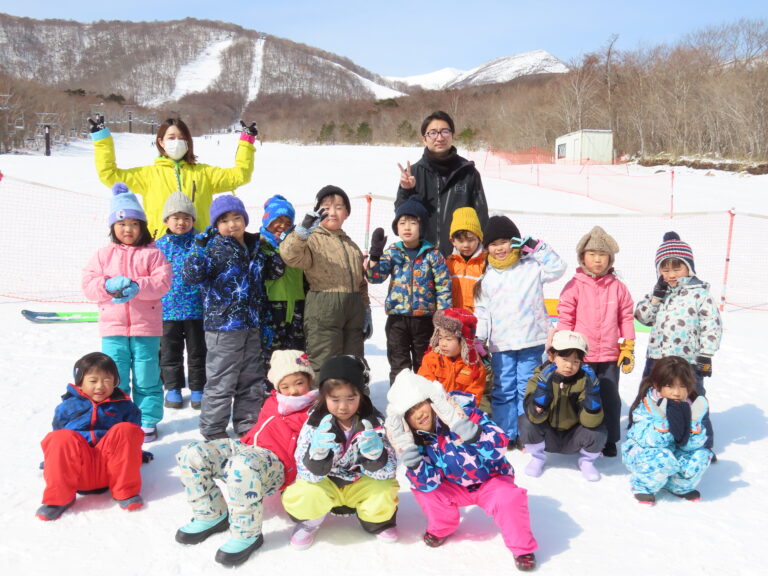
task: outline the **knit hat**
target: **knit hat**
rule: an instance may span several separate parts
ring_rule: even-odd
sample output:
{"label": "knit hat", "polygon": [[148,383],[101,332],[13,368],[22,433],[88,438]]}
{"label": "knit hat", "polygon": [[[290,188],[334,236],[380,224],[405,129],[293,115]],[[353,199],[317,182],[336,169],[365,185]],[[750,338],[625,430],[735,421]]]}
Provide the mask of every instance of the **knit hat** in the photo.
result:
{"label": "knit hat", "polygon": [[147,222],[145,213],[135,194],[129,190],[126,184],[119,182],[112,187],[113,196],[110,203],[110,212],[108,221],[111,227],[115,222],[130,218]]}
{"label": "knit hat", "polygon": [[595,226],[593,229],[582,237],[577,244],[576,250],[579,263],[583,266],[583,256],[585,252],[589,250],[607,252],[610,256],[610,263],[608,268],[613,266],[615,254],[619,252],[619,247],[615,239],[606,232],[599,226]]}
{"label": "knit hat", "polygon": [[369,369],[365,360],[353,355],[342,355],[328,358],[321,366],[319,380],[320,387],[327,379],[337,379],[347,381],[364,394],[365,386],[370,381]]}
{"label": "knit hat", "polygon": [[241,214],[245,221],[245,225],[248,226],[249,222],[249,216],[242,201],[234,195],[221,195],[214,199],[210,207],[210,222],[215,226],[218,219],[224,214],[228,212],[235,212]]}
{"label": "knit hat", "polygon": [[406,215],[416,217],[419,221],[419,237],[423,238],[427,227],[428,215],[427,209],[424,205],[418,198],[412,196],[395,208],[395,217],[392,223],[392,231],[398,235],[397,224],[401,216]]}
{"label": "knit hat", "polygon": [[483,230],[483,245],[486,249],[494,240],[505,239],[520,238],[520,231],[511,219],[503,215],[496,215],[490,217],[488,222]]}
{"label": "knit hat", "polygon": [[476,235],[482,243],[484,237],[477,213],[473,207],[463,207],[455,210],[453,213],[450,229],[450,237],[453,237],[456,232],[461,231],[467,231]]}
{"label": "knit hat", "polygon": [[164,205],[162,217],[163,222],[165,222],[169,216],[178,213],[188,214],[196,221],[196,210],[194,204],[182,191],[178,190],[169,196]]}
{"label": "knit hat", "polygon": [[464,362],[468,364],[475,364],[478,360],[477,353],[474,347],[477,323],[477,318],[470,312],[464,309],[458,308],[447,308],[449,309],[439,310],[433,315],[433,324],[435,328],[429,344],[432,350],[439,353],[439,330],[455,335],[460,342],[461,350],[461,356]]}
{"label": "knit hat", "polygon": [[418,404],[430,398],[429,394],[430,384],[429,380],[413,372],[409,369],[404,369],[399,372],[394,381],[387,394],[388,405],[387,410],[388,415],[404,416],[407,411]]}
{"label": "knit hat", "polygon": [[309,375],[311,382],[313,382],[315,375],[314,371],[311,367],[306,353],[296,350],[275,350],[272,354],[270,361],[270,368],[267,377],[270,382],[276,387],[284,377],[295,373],[302,372]]}
{"label": "knit hat", "polygon": [[675,231],[671,231],[664,234],[662,243],[657,250],[656,255],[655,263],[657,274],[660,274],[660,268],[663,262],[668,259],[675,258],[679,259],[685,262],[689,269],[692,275],[696,275],[694,264],[693,253],[691,247],[686,243],[681,240],[679,235]]}
{"label": "knit hat", "polygon": [[558,351],[570,350],[572,349],[581,350],[586,356],[588,353],[588,344],[586,338],[582,335],[580,333],[567,330],[561,330],[556,332],[555,332],[552,338],[551,348]]}
{"label": "knit hat", "polygon": [[292,204],[284,197],[280,195],[275,195],[264,202],[264,213],[262,219],[263,228],[267,228],[273,221],[282,216],[288,217],[293,224],[295,217],[295,210]]}
{"label": "knit hat", "polygon": [[321,203],[325,197],[333,195],[341,196],[349,214],[351,214],[351,206],[349,198],[344,190],[334,185],[326,185],[316,194],[316,203],[314,209],[316,211],[318,210]]}

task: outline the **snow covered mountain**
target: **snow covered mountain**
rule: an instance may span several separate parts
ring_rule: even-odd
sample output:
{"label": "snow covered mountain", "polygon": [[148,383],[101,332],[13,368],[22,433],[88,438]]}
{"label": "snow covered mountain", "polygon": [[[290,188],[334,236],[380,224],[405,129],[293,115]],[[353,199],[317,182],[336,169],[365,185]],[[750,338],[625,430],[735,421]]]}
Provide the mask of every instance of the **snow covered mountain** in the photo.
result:
{"label": "snow covered mountain", "polygon": [[404,83],[409,86],[419,86],[425,89],[432,90],[464,87],[507,82],[523,76],[545,74],[564,73],[569,70],[562,62],[545,50],[535,50],[516,55],[498,58],[466,71],[451,68],[447,68],[431,73],[421,75],[405,77],[391,77],[387,79]]}

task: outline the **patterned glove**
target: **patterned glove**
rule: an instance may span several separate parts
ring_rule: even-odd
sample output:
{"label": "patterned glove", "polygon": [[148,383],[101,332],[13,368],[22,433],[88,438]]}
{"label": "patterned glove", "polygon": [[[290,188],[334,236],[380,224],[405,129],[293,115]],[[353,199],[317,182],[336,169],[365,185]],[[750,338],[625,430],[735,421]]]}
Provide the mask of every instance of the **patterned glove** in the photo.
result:
{"label": "patterned glove", "polygon": [[551,376],[553,380],[553,384],[557,384],[554,380],[553,373],[557,366],[553,363],[542,371],[541,371],[537,380],[536,387],[532,397],[532,401],[536,407],[540,408],[543,412],[548,410],[553,399],[553,391],[549,382]]}
{"label": "patterned glove", "polygon": [[105,283],[105,290],[111,294],[115,294],[125,289],[130,285],[132,281],[130,278],[123,276],[116,276],[107,279]]}
{"label": "patterned glove", "polygon": [[204,249],[210,241],[218,234],[217,228],[212,225],[206,227],[205,231],[196,235],[194,239],[196,245]]}
{"label": "patterned glove", "polygon": [[90,126],[90,132],[93,133],[99,132],[105,128],[105,120],[104,116],[99,114],[95,120],[88,118],[88,122]]}
{"label": "patterned glove", "polygon": [[700,355],[696,357],[695,371],[702,377],[712,377],[712,359],[710,356]]}
{"label": "patterned glove", "polygon": [[246,133],[250,136],[255,138],[258,134],[258,130],[255,122],[251,122],[248,126],[241,118],[240,123],[242,128],[242,132]]}
{"label": "patterned glove", "polygon": [[327,216],[326,209],[322,208],[317,211],[310,212],[306,214],[301,224],[295,228],[295,232],[301,239],[306,240],[310,235],[320,224]]}
{"label": "patterned glove", "polygon": [[309,452],[310,459],[315,460],[324,460],[333,448],[336,443],[336,436],[331,432],[332,420],[332,415],[328,414],[321,421],[315,430],[313,431],[310,443]]}
{"label": "patterned glove", "polygon": [[362,422],[364,430],[360,435],[358,446],[359,453],[365,458],[369,460],[376,460],[382,453],[384,449],[384,444],[382,438],[373,427],[370,421],[365,418]]}
{"label": "patterned glove", "polygon": [[383,229],[379,227],[374,230],[371,239],[371,245],[369,251],[369,260],[375,262],[381,259],[386,243],[387,239]]}
{"label": "patterned glove", "polygon": [[617,365],[621,367],[622,373],[627,374],[631,373],[635,364],[634,351],[635,341],[626,339],[619,346],[620,350]]}
{"label": "patterned glove", "polygon": [[521,258],[526,258],[532,255],[544,246],[544,243],[540,240],[528,237],[525,241],[520,247],[521,252],[520,254]]}
{"label": "patterned glove", "polygon": [[599,412],[602,407],[599,379],[588,376],[585,385],[583,407],[587,412],[593,414]]}

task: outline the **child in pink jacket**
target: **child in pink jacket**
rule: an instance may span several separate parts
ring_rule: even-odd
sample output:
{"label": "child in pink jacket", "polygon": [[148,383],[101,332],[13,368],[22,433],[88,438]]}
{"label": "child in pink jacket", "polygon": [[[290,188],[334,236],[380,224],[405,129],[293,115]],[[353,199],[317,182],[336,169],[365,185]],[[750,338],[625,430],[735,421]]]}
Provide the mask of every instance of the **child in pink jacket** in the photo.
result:
{"label": "child in pink jacket", "polygon": [[114,360],[118,368],[120,389],[137,404],[142,413],[141,424],[147,442],[157,439],[157,424],[163,417],[163,386],[160,378],[159,355],[160,338],[163,332],[161,298],[169,289],[171,280],[171,267],[161,252],[156,248],[148,229],[146,216],[135,195],[121,182],[113,187],[109,219],[111,244],[99,249],[83,270],[82,287],[87,298],[98,302],[100,334],[102,338],[102,351]]}
{"label": "child in pink jacket", "polygon": [[620,372],[630,373],[634,366],[634,341],[635,337],[632,299],[627,287],[616,275],[613,267],[615,256],[619,251],[618,243],[599,226],[595,226],[592,230],[581,238],[577,245],[578,260],[581,266],[563,289],[558,306],[559,319],[557,329],[579,332],[586,337],[589,349],[584,361],[590,365],[599,379],[604,418],[608,433],[603,455],[607,457],[614,457],[618,454],[616,444],[620,439],[620,429],[621,401],[618,389]]}

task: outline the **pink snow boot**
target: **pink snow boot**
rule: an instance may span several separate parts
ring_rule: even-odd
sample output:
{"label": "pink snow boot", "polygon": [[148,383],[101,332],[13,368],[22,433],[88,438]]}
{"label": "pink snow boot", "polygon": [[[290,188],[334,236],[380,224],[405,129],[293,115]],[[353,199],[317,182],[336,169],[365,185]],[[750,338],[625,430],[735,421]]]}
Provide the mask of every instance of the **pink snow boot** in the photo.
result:
{"label": "pink snow boot", "polygon": [[533,444],[524,444],[525,452],[531,455],[531,459],[525,468],[526,475],[536,478],[540,477],[542,475],[546,459],[546,455],[544,451],[545,446],[544,442]]}

